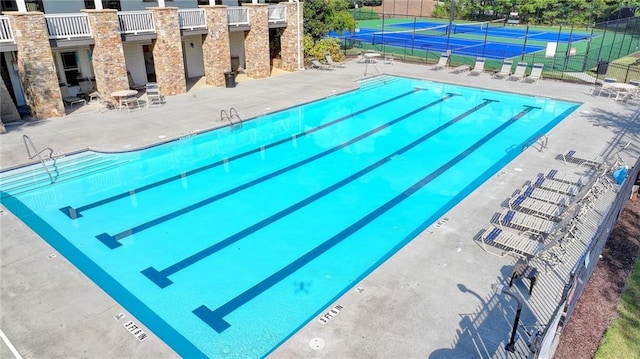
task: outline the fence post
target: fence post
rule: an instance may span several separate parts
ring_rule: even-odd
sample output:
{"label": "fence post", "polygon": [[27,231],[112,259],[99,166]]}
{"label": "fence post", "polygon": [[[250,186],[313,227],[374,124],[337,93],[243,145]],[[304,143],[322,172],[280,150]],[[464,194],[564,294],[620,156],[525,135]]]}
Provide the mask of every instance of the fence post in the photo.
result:
{"label": "fence post", "polygon": [[521,59],[522,60],[523,60],[526,53],[526,49],[527,41],[529,34],[529,24],[527,24],[526,34],[525,35],[522,52]]}
{"label": "fence post", "polygon": [[588,59],[588,55],[590,50],[590,46],[592,41],[594,29],[592,28],[585,52],[584,57],[584,59],[581,72],[584,72],[586,68],[586,66]]}

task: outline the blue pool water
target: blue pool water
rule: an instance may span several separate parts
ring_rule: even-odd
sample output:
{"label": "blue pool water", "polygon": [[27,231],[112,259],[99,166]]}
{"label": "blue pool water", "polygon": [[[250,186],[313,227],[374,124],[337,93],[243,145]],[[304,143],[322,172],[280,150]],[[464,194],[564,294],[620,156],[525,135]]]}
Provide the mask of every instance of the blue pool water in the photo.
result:
{"label": "blue pool water", "polygon": [[2,203],[181,355],[185,357],[248,358],[265,356],[309,321],[317,320],[338,298],[526,148],[578,107],[573,103],[494,92],[404,78],[389,78],[369,84],[355,91],[247,121],[241,128],[228,127],[184,138],[140,151],[114,154],[83,152],[61,158],[49,166],[56,181],[52,186],[38,165],[1,173]]}

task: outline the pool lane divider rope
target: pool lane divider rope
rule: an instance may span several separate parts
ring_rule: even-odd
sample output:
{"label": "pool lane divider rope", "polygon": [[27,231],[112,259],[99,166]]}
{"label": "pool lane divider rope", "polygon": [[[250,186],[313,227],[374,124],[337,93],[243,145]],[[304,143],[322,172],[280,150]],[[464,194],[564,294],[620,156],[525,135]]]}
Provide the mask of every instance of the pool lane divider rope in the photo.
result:
{"label": "pool lane divider rope", "polygon": [[334,120],[313,128],[274,142],[250,150],[212,163],[156,182],[128,191],[76,208],[70,206],[59,208],[63,213],[73,220],[82,217],[81,212],[107,204],[114,201],[126,198],[135,194],[161,186],[174,181],[183,180],[185,176],[190,176],[222,165],[226,165],[230,162],[265,150],[313,133],[325,128],[372,110],[383,105],[390,103],[425,89],[415,88],[413,90],[391,98],[371,106],[362,109]]}
{"label": "pool lane divider rope", "polygon": [[334,236],[300,257],[283,268],[214,310],[209,309],[205,304],[193,310],[192,312],[218,333],[221,333],[232,325],[223,319],[224,317],[270,288],[325,252],[341,242],[357,231],[406,199],[479,148],[491,139],[534,109],[539,109],[539,107],[525,105],[523,110],[465,150],[430,174],[423,178],[401,193]]}
{"label": "pool lane divider rope", "polygon": [[[194,254],[164,269],[159,271],[152,267],[146,268],[141,272],[162,289],[174,283],[167,277],[223,249],[249,235],[296,211],[333,192],[341,188],[390,161],[395,157],[408,151],[449,127],[459,121],[493,102],[498,102],[494,100],[485,99],[482,103],[475,106],[469,110],[441,125],[405,146],[372,164],[328,187],[282,210]],[[406,117],[416,114],[414,112],[403,116]],[[434,103],[427,105],[432,107]]]}
{"label": "pool lane divider rope", "polygon": [[450,98],[459,95],[449,93],[443,97],[384,124],[379,126],[356,137],[339,145],[265,175],[198,202],[189,206],[185,207],[124,231],[112,236],[107,233],[102,233],[95,237],[110,248],[114,249],[122,245],[119,241],[124,238],[185,214],[195,210],[260,183],[319,159],[357,142],[383,130],[419,112],[443,102]]}

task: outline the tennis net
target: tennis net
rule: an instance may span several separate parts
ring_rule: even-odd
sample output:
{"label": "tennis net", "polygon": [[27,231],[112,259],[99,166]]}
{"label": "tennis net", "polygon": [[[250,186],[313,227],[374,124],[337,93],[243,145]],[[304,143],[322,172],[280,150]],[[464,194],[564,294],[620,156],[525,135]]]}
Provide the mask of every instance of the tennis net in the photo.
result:
{"label": "tennis net", "polygon": [[374,44],[408,42],[418,39],[426,37],[442,36],[447,33],[448,25],[446,24],[424,28],[417,28],[408,30],[388,31],[380,31],[372,33],[372,44]]}
{"label": "tennis net", "polygon": [[499,19],[495,20],[482,22],[470,23],[458,24],[454,24],[453,29],[453,34],[464,33],[474,33],[484,32],[491,28],[501,27],[505,27],[506,19]]}

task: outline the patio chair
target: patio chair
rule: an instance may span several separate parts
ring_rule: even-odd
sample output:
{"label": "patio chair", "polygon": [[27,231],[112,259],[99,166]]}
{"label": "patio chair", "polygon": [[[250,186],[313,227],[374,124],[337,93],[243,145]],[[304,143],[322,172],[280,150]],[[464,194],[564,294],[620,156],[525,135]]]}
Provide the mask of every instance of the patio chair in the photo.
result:
{"label": "patio chair", "polygon": [[560,173],[555,169],[548,169],[544,175],[545,177],[553,180],[567,183],[576,185],[580,187],[583,187],[585,183],[583,177],[579,175]]}
{"label": "patio chair", "polygon": [[564,194],[547,190],[540,188],[534,187],[530,185],[525,185],[520,192],[523,195],[536,199],[559,205],[568,206],[570,205],[574,198],[575,197]]}
{"label": "patio chair", "polygon": [[440,70],[445,68],[448,67],[449,55],[450,54],[443,53],[445,54],[441,54],[441,56],[437,64],[433,65],[428,67],[428,69],[433,70]]}
{"label": "patio chair", "polygon": [[545,64],[538,63],[534,63],[531,71],[530,75],[524,78],[522,82],[533,83],[537,83],[542,77],[542,73],[544,65]]}
{"label": "patio chair", "polygon": [[484,72],[484,68],[486,60],[486,59],[482,57],[477,57],[476,60],[474,67],[469,73],[468,75],[473,76],[478,76]]}
{"label": "patio chair", "polygon": [[499,72],[495,73],[492,77],[498,79],[504,79],[510,76],[512,67],[513,65],[513,61],[509,60],[504,60],[501,68]]}
{"label": "patio chair", "polygon": [[392,54],[388,54],[384,56],[383,63],[388,64],[394,64],[394,55]]}
{"label": "patio chair", "polygon": [[554,231],[558,223],[552,221],[509,209],[503,212],[497,220],[501,227],[509,227],[524,232],[532,233],[536,235],[541,234],[548,234]]}
{"label": "patio chair", "polygon": [[86,104],[86,100],[83,99],[75,96],[71,96],[67,85],[62,85],[64,86],[60,86],[60,90],[64,104],[70,106],[68,107],[73,107],[74,104]]}
{"label": "patio chair", "polygon": [[320,63],[318,60],[314,59],[312,59],[311,62],[311,67],[315,69],[324,70],[332,70],[331,66]]}
{"label": "patio chair", "polygon": [[515,210],[554,221],[559,221],[567,206],[547,202],[540,200],[522,194],[509,199],[509,209]]}
{"label": "patio chair", "polygon": [[605,161],[603,157],[598,155],[599,156],[588,156],[586,157],[582,156],[578,156],[576,150],[569,150],[561,156],[563,160],[567,165],[571,163],[579,165],[585,165],[597,168],[599,168],[604,165]]}
{"label": "patio chair", "polygon": [[516,67],[515,71],[506,79],[509,81],[519,81],[523,79],[525,77],[527,65],[529,65],[525,62],[519,62]]}
{"label": "patio chair", "polygon": [[451,73],[458,74],[469,71],[471,69],[469,65],[461,65],[452,69]]}
{"label": "patio chair", "polygon": [[365,63],[367,62],[366,58],[361,51],[357,53],[356,62],[359,63]]}
{"label": "patio chair", "polygon": [[128,71],[127,70],[127,75],[129,84],[129,88],[132,90],[140,91],[146,89],[146,85],[137,84],[133,79],[130,72]]}
{"label": "patio chair", "polygon": [[161,107],[164,103],[162,95],[160,93],[159,87],[157,83],[147,83],[146,86],[146,101],[147,99],[146,106],[149,108],[154,105]]}
{"label": "patio chair", "polygon": [[543,176],[539,176],[534,180],[532,181],[532,185],[536,187],[546,189],[552,191],[570,195],[573,196],[580,192],[580,187],[576,185],[550,179]]}
{"label": "patio chair", "polygon": [[332,67],[344,68],[346,66],[342,63],[338,63],[334,62],[330,53],[326,52],[324,54],[327,64]]}
{"label": "patio chair", "polygon": [[81,80],[80,82],[79,80],[80,93],[81,93],[88,98],[89,102],[93,101],[94,100],[99,100],[100,96],[100,95],[96,90],[93,83],[89,80]]}
{"label": "patio chair", "polygon": [[502,229],[491,225],[480,237],[484,250],[491,253],[486,247],[486,243],[504,251],[507,253],[513,253],[525,257],[535,257],[543,247],[543,243],[535,237],[525,236]]}

